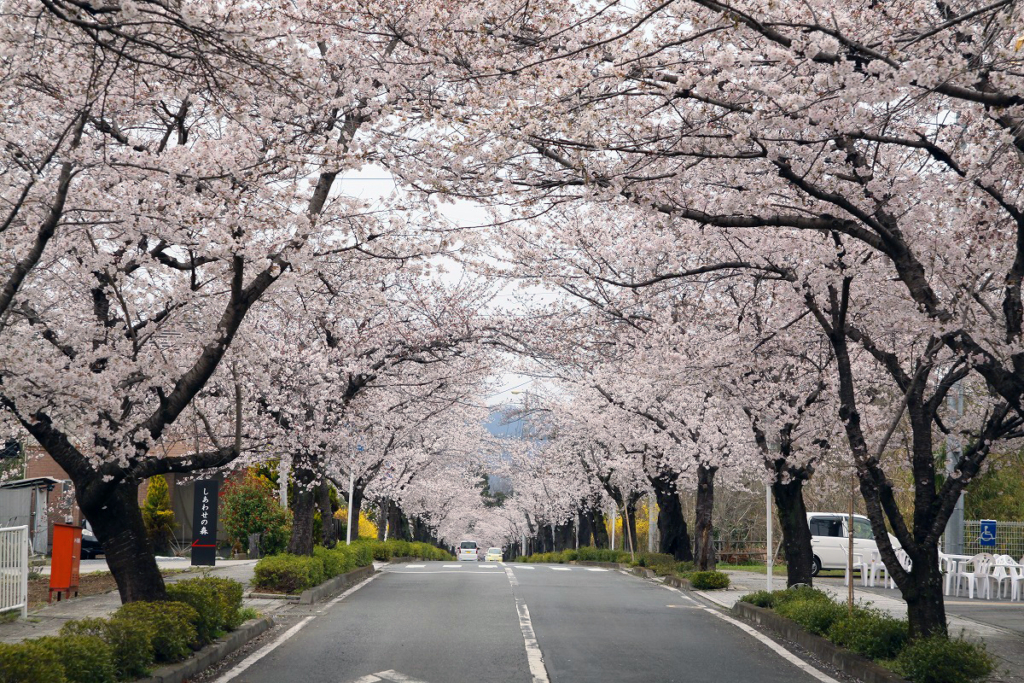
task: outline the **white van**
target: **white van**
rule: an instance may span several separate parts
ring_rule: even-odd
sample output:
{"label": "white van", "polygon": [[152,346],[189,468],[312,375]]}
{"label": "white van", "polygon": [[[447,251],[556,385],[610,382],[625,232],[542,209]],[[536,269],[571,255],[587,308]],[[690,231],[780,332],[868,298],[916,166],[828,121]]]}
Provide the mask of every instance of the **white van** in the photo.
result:
{"label": "white van", "polygon": [[458,551],[458,555],[457,559],[460,561],[478,561],[478,547],[476,541],[461,541]]}
{"label": "white van", "polygon": [[[811,512],[806,514],[810,530],[813,556],[812,576],[817,576],[822,569],[845,569],[848,561],[848,514],[833,512]],[[854,553],[862,556],[866,562],[878,548],[868,518],[862,515],[854,514],[853,519]],[[889,534],[890,541],[894,548],[901,548],[896,538]]]}

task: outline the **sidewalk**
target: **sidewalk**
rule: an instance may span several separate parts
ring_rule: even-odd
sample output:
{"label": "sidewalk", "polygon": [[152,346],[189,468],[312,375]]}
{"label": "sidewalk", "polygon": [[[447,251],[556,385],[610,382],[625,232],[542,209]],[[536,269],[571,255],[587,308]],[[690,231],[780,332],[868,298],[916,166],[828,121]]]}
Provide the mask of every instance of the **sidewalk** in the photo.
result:
{"label": "sidewalk", "polygon": [[[950,634],[954,636],[962,635],[968,639],[984,643],[988,651],[997,661],[997,670],[989,680],[995,683],[1024,683],[1024,602],[1016,602],[948,597],[945,603]],[[731,586],[726,590],[699,593],[704,597],[729,609],[742,595],[766,588],[766,575],[743,571],[724,570],[730,576]],[[906,604],[902,599],[898,590],[864,587],[857,581],[855,585],[855,600],[902,618],[906,617]],[[847,589],[842,578],[818,577],[814,585],[839,601],[847,600]],[[786,589],[784,571],[780,576],[777,569],[772,586],[774,590]]]}
{"label": "sidewalk", "polygon": [[[122,605],[117,590],[102,594],[70,599],[46,605],[30,612],[27,618],[0,624],[0,642],[14,642],[49,635],[56,635],[64,623],[70,620],[91,617],[106,617]],[[252,578],[256,560],[219,560],[216,568],[206,570],[180,562],[173,563],[186,571],[165,577],[165,582],[170,583],[203,575],[205,571],[214,576],[236,580],[244,584],[247,592]],[[290,601],[282,600],[245,598],[244,606],[254,608],[265,615],[271,615],[288,606]],[[89,561],[99,563],[105,568],[104,560]],[[95,571],[98,567],[90,569]]]}

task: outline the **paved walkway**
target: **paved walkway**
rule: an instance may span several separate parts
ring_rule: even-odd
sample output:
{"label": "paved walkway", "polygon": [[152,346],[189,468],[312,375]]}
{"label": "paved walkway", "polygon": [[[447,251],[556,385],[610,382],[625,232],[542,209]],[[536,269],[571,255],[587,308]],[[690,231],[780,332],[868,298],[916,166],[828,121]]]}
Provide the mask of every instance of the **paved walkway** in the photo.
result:
{"label": "paved walkway", "polygon": [[[0,624],[0,642],[16,642],[31,638],[57,634],[66,621],[89,617],[104,617],[115,611],[122,604],[116,590],[103,594],[77,598],[46,605],[30,612],[28,618]],[[189,571],[167,576],[165,580],[169,583],[199,576],[206,572],[214,576],[233,579],[242,582],[248,590],[256,560],[228,560],[218,562],[218,567],[211,569],[192,568],[186,563],[177,562],[173,564]],[[245,598],[244,605],[253,607],[263,614],[273,614],[289,607],[291,602],[283,600]],[[89,561],[99,563],[105,568],[104,560]]]}
{"label": "paved walkway", "polygon": [[[962,635],[967,639],[982,642],[997,661],[997,672],[989,679],[994,683],[1024,683],[1024,602],[1015,602],[991,600],[968,600],[963,596],[946,598],[947,622],[952,635]],[[742,595],[766,588],[766,575],[749,572],[726,570],[732,580],[729,590],[700,593],[711,601],[730,608]],[[858,601],[902,618],[906,618],[906,604],[902,599],[899,591],[882,588],[862,587],[858,581],[855,585],[855,597]],[[847,589],[842,578],[819,578],[815,582],[815,587],[825,591],[841,602],[847,600]],[[773,590],[785,589],[785,576],[776,574],[773,583]]]}

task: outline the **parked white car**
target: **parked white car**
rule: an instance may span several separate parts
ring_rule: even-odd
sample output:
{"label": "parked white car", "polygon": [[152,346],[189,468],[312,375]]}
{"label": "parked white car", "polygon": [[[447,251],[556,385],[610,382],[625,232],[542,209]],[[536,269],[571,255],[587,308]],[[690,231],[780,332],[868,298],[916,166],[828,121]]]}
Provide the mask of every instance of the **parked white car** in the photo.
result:
{"label": "parked white car", "polygon": [[478,547],[476,542],[466,540],[461,542],[458,551],[458,555],[457,559],[460,561],[478,561]]}
{"label": "parked white car", "polygon": [[[806,514],[810,530],[813,559],[812,576],[817,576],[822,569],[846,569],[849,548],[848,543],[848,514],[833,512],[811,512]],[[868,518],[864,516],[854,514],[853,519],[854,553],[861,556],[867,562],[878,549]],[[895,537],[889,534],[889,539],[895,549],[901,547]]]}

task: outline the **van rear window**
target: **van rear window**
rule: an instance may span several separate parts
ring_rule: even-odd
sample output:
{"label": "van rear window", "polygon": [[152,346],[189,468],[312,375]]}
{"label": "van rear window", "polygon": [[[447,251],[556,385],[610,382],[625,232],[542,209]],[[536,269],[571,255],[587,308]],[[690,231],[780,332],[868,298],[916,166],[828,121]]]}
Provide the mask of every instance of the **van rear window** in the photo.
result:
{"label": "van rear window", "polygon": [[463,549],[477,549],[477,544],[472,541],[462,541],[460,547]]}

